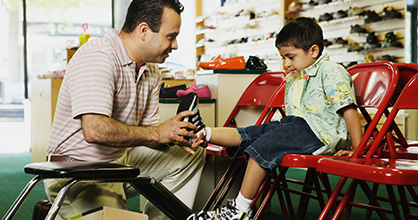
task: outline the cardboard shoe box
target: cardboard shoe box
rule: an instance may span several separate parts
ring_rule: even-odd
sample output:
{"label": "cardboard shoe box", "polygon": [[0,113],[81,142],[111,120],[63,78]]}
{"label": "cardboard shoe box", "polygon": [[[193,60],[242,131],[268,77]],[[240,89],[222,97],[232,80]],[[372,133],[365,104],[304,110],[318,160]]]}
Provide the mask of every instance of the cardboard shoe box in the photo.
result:
{"label": "cardboard shoe box", "polygon": [[96,209],[68,218],[68,220],[76,220],[74,219],[81,220],[148,220],[148,216],[146,214],[125,210],[103,206],[105,207],[100,207]]}

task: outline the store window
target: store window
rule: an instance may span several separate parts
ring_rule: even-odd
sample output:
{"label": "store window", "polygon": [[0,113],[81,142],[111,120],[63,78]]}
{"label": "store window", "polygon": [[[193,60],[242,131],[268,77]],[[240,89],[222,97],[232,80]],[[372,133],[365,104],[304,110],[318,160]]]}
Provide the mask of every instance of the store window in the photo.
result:
{"label": "store window", "polygon": [[[79,35],[83,33],[89,34],[93,38],[104,36],[107,29],[112,27],[112,0],[0,0],[0,24],[2,28],[0,32],[0,140],[0,152],[19,151],[28,151],[30,146],[30,117],[31,83],[37,78],[47,75],[56,70],[64,70],[67,62],[67,48],[77,46],[79,42]],[[24,27],[24,16],[27,20]]]}

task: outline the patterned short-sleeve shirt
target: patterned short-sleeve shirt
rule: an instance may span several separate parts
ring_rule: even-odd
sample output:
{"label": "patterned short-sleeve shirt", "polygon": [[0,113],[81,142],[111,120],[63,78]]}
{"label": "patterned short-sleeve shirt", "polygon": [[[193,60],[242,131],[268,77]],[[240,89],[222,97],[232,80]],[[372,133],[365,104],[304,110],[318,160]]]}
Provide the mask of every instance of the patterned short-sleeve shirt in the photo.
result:
{"label": "patterned short-sleeve shirt", "polygon": [[92,40],[80,47],[69,63],[61,86],[49,142],[48,154],[62,154],[78,160],[95,161],[110,161],[121,156],[126,149],[85,142],[81,125],[81,115],[91,113],[104,115],[130,126],[149,125],[159,123],[158,97],[161,75],[157,65],[150,63],[141,67],[137,74],[136,69],[136,63],[130,60],[125,48],[116,30],[110,29],[105,37]]}
{"label": "patterned short-sleeve shirt", "polygon": [[[300,105],[302,111],[303,117],[319,139],[325,144],[312,154],[330,154],[335,152],[340,149],[348,149],[351,145],[351,139],[349,135],[347,126],[340,110],[341,109],[352,104],[356,104],[355,94],[351,77],[344,67],[334,62],[330,61],[328,54],[323,54],[316,62],[301,72],[304,82]],[[287,88],[292,88],[292,84],[295,82],[295,78],[292,74],[288,74],[286,81],[286,91],[285,100],[286,111],[289,116],[294,110],[292,105],[290,105],[290,99],[287,95],[291,93],[287,90]]]}

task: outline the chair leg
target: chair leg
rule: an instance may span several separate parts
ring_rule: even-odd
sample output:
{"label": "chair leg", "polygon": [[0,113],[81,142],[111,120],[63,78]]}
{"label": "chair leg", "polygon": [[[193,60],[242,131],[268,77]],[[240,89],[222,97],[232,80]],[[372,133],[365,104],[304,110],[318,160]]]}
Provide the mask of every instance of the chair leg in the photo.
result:
{"label": "chair leg", "polygon": [[410,212],[408,204],[408,201],[406,195],[404,186],[398,186],[398,190],[401,201],[402,206],[404,214],[406,220],[411,219]]}
{"label": "chair leg", "polygon": [[[238,158],[239,159],[234,159],[228,167],[224,174],[221,178],[217,185],[210,196],[203,208],[203,210],[211,210],[212,207],[215,207],[221,203],[228,192],[230,188],[230,187],[235,180],[237,175],[240,170],[239,168],[244,167],[242,166],[246,163],[244,159]],[[219,196],[219,193],[221,193],[221,196]],[[229,181],[227,181],[228,179],[229,177]]]}
{"label": "chair leg", "polygon": [[415,202],[418,203],[418,196],[416,192],[415,191],[412,186],[406,186],[407,189],[409,193],[412,197]]}
{"label": "chair leg", "polygon": [[[280,182],[275,182],[280,180],[278,179],[283,179],[284,177],[285,172],[280,172],[278,176],[274,178],[274,182],[269,190],[266,195],[262,203],[257,211],[253,217],[254,220],[255,220],[259,219],[264,210],[265,210],[266,206],[270,201],[273,195],[278,187],[278,183]],[[284,210],[282,205],[282,211],[286,212],[285,213],[285,215],[287,215],[286,210],[285,208]]]}
{"label": "chair leg", "polygon": [[64,201],[65,197],[69,190],[78,180],[76,179],[72,179],[65,184],[58,193],[58,194],[53,203],[45,219],[46,220],[54,220],[56,217],[62,204]]}
{"label": "chair leg", "polygon": [[312,190],[313,183],[313,179],[314,179],[313,175],[317,175],[313,173],[312,169],[308,169],[306,174],[305,179],[302,190],[303,193],[300,198],[297,212],[296,217],[298,219],[305,219],[306,211],[308,203],[310,198],[308,194],[310,194]]}
{"label": "chair leg", "polygon": [[401,219],[400,214],[400,213],[396,199],[392,185],[386,185],[387,191],[392,208],[395,219]]}
{"label": "chair leg", "polygon": [[26,199],[35,186],[42,180],[44,179],[44,178],[40,176],[36,176],[32,179],[31,179],[19,195],[16,199],[12,205],[6,213],[3,218],[3,220],[11,220],[16,213],[18,209],[19,209]]}
{"label": "chair leg", "polygon": [[343,197],[343,198],[337,208],[337,209],[334,214],[332,218],[332,220],[338,220],[341,215],[344,209],[347,205],[349,201],[352,197],[354,193],[358,183],[357,184],[357,180],[353,180],[351,184],[349,186]]}
{"label": "chair leg", "polygon": [[344,185],[348,178],[346,177],[341,177],[337,183],[337,184],[334,189],[326,204],[319,217],[318,220],[322,220],[327,219],[327,217],[330,211],[332,206],[334,206],[339,195]]}
{"label": "chair leg", "polygon": [[[365,193],[369,200],[369,205],[372,205],[377,207],[381,207],[377,198],[377,194],[379,186],[379,184],[375,183],[374,182],[373,187],[371,190],[370,188],[365,181],[361,181],[360,184],[360,185]],[[380,218],[384,220],[388,218],[385,213],[378,209],[376,209],[376,211]],[[366,218],[366,219],[370,219],[373,209],[367,209]]]}

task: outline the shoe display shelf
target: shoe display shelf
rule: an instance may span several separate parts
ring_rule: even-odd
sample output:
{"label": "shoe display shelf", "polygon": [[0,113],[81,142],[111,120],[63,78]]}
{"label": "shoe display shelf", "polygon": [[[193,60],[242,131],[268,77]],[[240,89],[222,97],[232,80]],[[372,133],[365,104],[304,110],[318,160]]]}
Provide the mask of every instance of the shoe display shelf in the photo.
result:
{"label": "shoe display shelf", "polygon": [[280,57],[274,45],[277,33],[283,25],[284,18],[283,7],[283,1],[271,0],[267,0],[262,2],[255,0],[248,0],[246,1],[238,1],[238,3],[231,3],[218,8],[212,14],[199,16],[196,20],[196,48],[198,61],[207,62],[220,55],[224,58],[239,56],[244,56],[246,60],[250,56],[256,56],[264,60],[270,70],[279,70],[283,69],[280,61]]}
{"label": "shoe display shelf", "polygon": [[[330,59],[346,66],[350,64],[357,63],[370,62],[370,58],[374,61],[380,61],[390,57],[396,62],[408,62],[404,59],[405,55],[405,50],[403,47],[405,44],[405,16],[406,4],[405,0],[335,0],[325,4],[309,5],[310,0],[300,0],[299,2],[303,5],[300,10],[296,11],[291,14],[293,18],[303,16],[315,18],[324,31],[324,38],[332,44],[325,47],[325,51],[330,55]],[[402,18],[380,19],[380,21],[373,21],[367,20],[366,12],[370,11],[375,12],[379,17],[386,6],[392,6],[396,12],[402,13]],[[385,35],[392,31],[396,37],[397,41],[403,45],[402,47],[394,47],[387,46],[383,48],[381,46],[385,39]],[[367,35],[372,32],[376,35],[379,46],[371,49],[364,49],[367,42]],[[353,27],[357,25],[360,28],[366,29],[367,33],[360,33],[352,32]],[[332,43],[338,38],[346,40],[347,44],[340,44]],[[319,20],[324,18],[326,13],[333,16],[330,21]],[[345,17],[340,17],[342,12],[348,13]],[[352,14],[355,8],[357,14]],[[360,11],[364,12],[359,15]]]}

